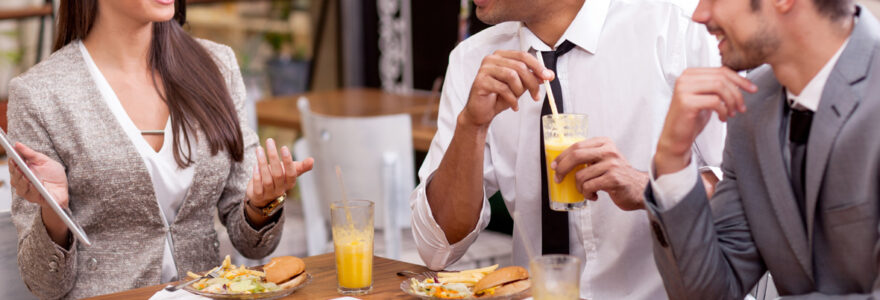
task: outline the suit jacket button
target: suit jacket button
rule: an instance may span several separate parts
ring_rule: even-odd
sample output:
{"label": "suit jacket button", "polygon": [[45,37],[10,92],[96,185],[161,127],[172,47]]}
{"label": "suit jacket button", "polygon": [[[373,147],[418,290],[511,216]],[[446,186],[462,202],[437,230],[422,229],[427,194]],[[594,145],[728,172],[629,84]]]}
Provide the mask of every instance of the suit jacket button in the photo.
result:
{"label": "suit jacket button", "polygon": [[50,273],[51,272],[53,272],[53,273],[58,271],[58,263],[55,261],[50,261],[48,265]]}
{"label": "suit jacket button", "polygon": [[657,240],[660,245],[660,246],[665,248],[669,246],[663,235],[662,230],[660,226],[656,221],[652,221],[651,224],[654,233]]}
{"label": "suit jacket button", "polygon": [[97,265],[97,261],[95,258],[91,258],[88,260],[87,267],[90,271],[92,271],[96,270]]}
{"label": "suit jacket button", "polygon": [[219,248],[219,243],[218,241],[214,241],[213,244],[213,245],[215,249]]}

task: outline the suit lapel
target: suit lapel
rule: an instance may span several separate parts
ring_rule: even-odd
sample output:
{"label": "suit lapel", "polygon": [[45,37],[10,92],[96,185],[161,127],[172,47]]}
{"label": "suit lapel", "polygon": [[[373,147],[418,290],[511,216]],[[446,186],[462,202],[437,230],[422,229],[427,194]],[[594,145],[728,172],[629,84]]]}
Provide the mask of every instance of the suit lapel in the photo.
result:
{"label": "suit lapel", "polygon": [[767,124],[756,129],[756,148],[761,169],[774,211],[784,234],[792,251],[808,277],[812,280],[812,270],[811,255],[805,232],[785,165],[782,151],[781,134],[784,99],[781,86],[776,84],[771,87],[777,90],[762,102],[764,109],[752,111],[760,111],[761,115],[758,124]]}
{"label": "suit lapel", "polygon": [[809,241],[812,245],[813,235],[813,225],[818,198],[829,156],[837,136],[848,118],[855,109],[861,99],[861,94],[855,85],[867,76],[869,63],[873,55],[873,47],[877,24],[873,17],[858,18],[849,42],[832,71],[824,88],[820,102],[812,123],[807,149],[806,182],[805,186],[806,194],[807,224]]}
{"label": "suit lapel", "polygon": [[805,191],[806,207],[807,214],[806,219],[808,231],[809,243],[812,244],[813,238],[815,214],[820,189],[831,150],[842,127],[859,100],[857,95],[852,92],[850,85],[838,76],[833,76],[829,80],[812,123],[809,140],[807,147]]}

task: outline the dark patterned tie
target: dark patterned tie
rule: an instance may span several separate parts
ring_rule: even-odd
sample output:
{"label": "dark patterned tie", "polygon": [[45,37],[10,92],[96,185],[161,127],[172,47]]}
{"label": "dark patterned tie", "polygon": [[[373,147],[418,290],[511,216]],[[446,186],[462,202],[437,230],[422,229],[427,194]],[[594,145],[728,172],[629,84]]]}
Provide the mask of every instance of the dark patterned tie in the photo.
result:
{"label": "dark patterned tie", "polygon": [[790,179],[796,198],[797,204],[801,214],[802,220],[806,225],[805,182],[806,159],[807,145],[814,112],[807,110],[801,110],[793,108],[789,108],[790,113],[789,132],[789,149],[791,157],[790,164],[791,168]]}
{"label": "dark patterned tie", "polygon": [[[543,139],[543,131],[539,117],[538,127],[542,136],[540,144],[541,179],[542,187],[541,196],[542,194],[542,254],[569,254],[569,237],[568,212],[555,211],[550,209],[550,204],[546,163]],[[541,52],[545,67],[556,72],[557,68],[557,59],[562,55],[574,48],[574,44],[566,40],[553,52]],[[563,97],[559,80],[559,75],[557,72],[556,77],[550,83],[559,114],[563,112]],[[541,116],[552,114],[548,97],[546,97],[542,108]]]}

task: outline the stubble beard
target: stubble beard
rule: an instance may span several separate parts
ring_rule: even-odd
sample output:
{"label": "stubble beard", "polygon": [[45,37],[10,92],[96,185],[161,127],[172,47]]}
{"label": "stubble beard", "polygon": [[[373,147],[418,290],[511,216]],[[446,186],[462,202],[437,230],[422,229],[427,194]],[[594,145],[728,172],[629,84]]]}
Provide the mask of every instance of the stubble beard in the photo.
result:
{"label": "stubble beard", "polygon": [[722,55],[722,64],[727,67],[737,72],[756,68],[766,63],[771,54],[780,46],[780,39],[768,30],[766,26],[761,26],[760,30],[747,40],[738,48],[733,44],[731,40],[727,40],[730,50],[726,55]]}

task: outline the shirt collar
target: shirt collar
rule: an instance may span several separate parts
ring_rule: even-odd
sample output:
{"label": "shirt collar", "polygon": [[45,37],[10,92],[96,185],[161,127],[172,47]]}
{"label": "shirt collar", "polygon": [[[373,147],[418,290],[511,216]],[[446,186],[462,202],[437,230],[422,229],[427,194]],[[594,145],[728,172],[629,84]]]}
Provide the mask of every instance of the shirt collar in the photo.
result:
{"label": "shirt collar", "polygon": [[823,67],[808,83],[804,88],[799,95],[795,95],[789,91],[786,91],[787,95],[788,103],[791,107],[802,108],[815,112],[818,108],[824,88],[834,66],[839,59],[843,51],[846,47],[849,41],[849,37],[831,58]]}
{"label": "shirt collar", "polygon": [[[597,49],[600,36],[607,14],[611,0],[586,0],[569,26],[560,38],[553,46],[553,49],[562,44],[563,41],[567,40],[589,52],[595,54]],[[525,51],[529,51],[532,49],[540,51],[548,51],[552,49],[545,44],[520,21],[519,35],[520,43],[520,50]]]}

